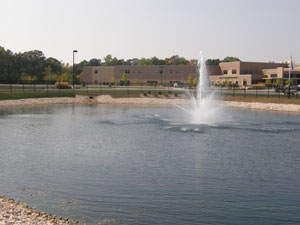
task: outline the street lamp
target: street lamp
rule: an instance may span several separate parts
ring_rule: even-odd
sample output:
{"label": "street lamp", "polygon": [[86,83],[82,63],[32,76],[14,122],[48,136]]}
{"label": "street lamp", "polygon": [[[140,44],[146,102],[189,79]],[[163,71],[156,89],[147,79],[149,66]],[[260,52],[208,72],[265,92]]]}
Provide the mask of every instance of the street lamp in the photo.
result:
{"label": "street lamp", "polygon": [[75,78],[74,80],[75,77],[74,72],[75,74],[74,67],[74,57],[75,53],[79,52],[77,50],[73,50],[73,83],[72,81],[73,85],[73,93],[75,89]]}

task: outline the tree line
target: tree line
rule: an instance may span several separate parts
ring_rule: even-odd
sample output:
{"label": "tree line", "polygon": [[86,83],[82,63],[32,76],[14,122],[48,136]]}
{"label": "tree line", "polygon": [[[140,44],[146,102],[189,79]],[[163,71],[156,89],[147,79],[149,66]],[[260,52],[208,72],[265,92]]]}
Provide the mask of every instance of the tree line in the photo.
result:
{"label": "tree line", "polygon": [[[0,83],[17,83],[21,84],[26,83],[34,83],[38,84],[43,83],[54,83],[57,81],[72,83],[73,75],[73,67],[67,63],[64,63],[52,57],[45,57],[42,51],[36,50],[28,51],[21,53],[14,53],[11,51],[0,46]],[[146,58],[134,58],[126,60],[113,57],[110,55],[105,56],[103,60],[95,58],[88,60],[84,60],[74,65],[75,80],[73,81],[77,84],[83,83],[82,76],[82,66],[105,66],[128,65],[197,65],[197,60],[195,59],[188,60],[178,55],[174,55],[168,58],[160,59],[156,57]],[[206,61],[208,65],[217,65],[221,62],[226,61],[236,61],[240,59],[233,57],[227,57],[223,60],[215,59],[209,59]]]}

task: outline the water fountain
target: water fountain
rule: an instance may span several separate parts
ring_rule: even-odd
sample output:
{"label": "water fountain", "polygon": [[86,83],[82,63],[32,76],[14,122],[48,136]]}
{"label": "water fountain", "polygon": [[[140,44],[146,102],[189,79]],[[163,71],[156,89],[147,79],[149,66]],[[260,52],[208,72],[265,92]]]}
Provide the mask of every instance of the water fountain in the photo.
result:
{"label": "water fountain", "polygon": [[220,117],[219,116],[220,107],[216,106],[214,100],[213,102],[214,97],[214,93],[208,90],[209,85],[209,81],[206,68],[206,63],[204,55],[201,50],[198,65],[198,70],[199,72],[198,83],[196,87],[196,93],[188,91],[190,98],[190,106],[178,106],[187,113],[189,123],[194,124],[214,124],[218,122]]}

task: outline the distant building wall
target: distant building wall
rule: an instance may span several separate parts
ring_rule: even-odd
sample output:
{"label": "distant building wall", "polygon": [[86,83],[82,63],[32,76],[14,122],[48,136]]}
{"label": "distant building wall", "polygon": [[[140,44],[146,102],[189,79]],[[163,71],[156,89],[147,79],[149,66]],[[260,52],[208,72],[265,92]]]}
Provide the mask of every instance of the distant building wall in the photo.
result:
{"label": "distant building wall", "polygon": [[[100,83],[111,83],[114,77],[116,83],[119,83],[122,79],[122,74],[126,74],[127,79],[133,84],[155,82],[158,84],[162,83],[166,84],[174,82],[178,82],[186,83],[190,74],[192,75],[193,79],[198,76],[198,70],[196,66],[171,65],[155,66],[129,66],[124,65],[120,66],[107,67],[101,66],[83,66],[83,77],[84,81],[91,84]],[[215,74],[220,71],[218,66],[207,66],[208,74],[212,73]]]}
{"label": "distant building wall", "polygon": [[[139,83],[147,84],[152,83],[161,84],[167,84],[177,82],[181,82],[186,84],[190,73],[193,78],[198,77],[198,70],[197,66],[171,65],[131,66],[121,65],[123,66],[113,66],[109,67],[99,66],[83,66],[83,77],[84,81],[90,84],[103,84],[112,83],[113,79],[114,79],[117,85],[122,79],[122,74],[126,74],[127,80],[129,80],[131,84],[141,84]],[[254,84],[259,82],[263,82],[264,79],[275,78],[275,73],[277,78],[285,79],[288,68],[288,64],[276,63],[246,62],[235,61],[235,62],[220,63],[219,66],[207,65],[207,72],[212,85],[227,83],[237,84],[241,86]]]}

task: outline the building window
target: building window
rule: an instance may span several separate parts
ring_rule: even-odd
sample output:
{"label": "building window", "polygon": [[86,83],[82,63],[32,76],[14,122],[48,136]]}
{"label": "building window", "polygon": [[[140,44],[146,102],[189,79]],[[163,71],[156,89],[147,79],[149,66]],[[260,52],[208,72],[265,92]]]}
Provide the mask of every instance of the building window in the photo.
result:
{"label": "building window", "polygon": [[158,74],[158,71],[155,71],[155,74]]}
{"label": "building window", "polygon": [[98,72],[98,70],[94,70],[94,73],[97,74]]}
{"label": "building window", "polygon": [[180,74],[180,71],[178,70],[175,71],[176,74]]}
{"label": "building window", "polygon": [[123,70],[120,70],[120,74],[124,73],[123,72]]}
{"label": "building window", "polygon": [[135,74],[136,72],[134,69],[133,73]]}
{"label": "building window", "polygon": [[228,70],[223,70],[223,74],[228,74]]}
{"label": "building window", "polygon": [[271,74],[270,77],[273,78],[277,78],[277,74]]}
{"label": "building window", "polygon": [[170,70],[170,74],[173,74],[173,70]]}
{"label": "building window", "polygon": [[130,74],[130,70],[125,70],[125,74]]}
{"label": "building window", "polygon": [[138,73],[141,74],[142,74],[142,71],[139,70]]}
{"label": "building window", "polygon": [[232,74],[236,74],[236,70],[232,70]]}

